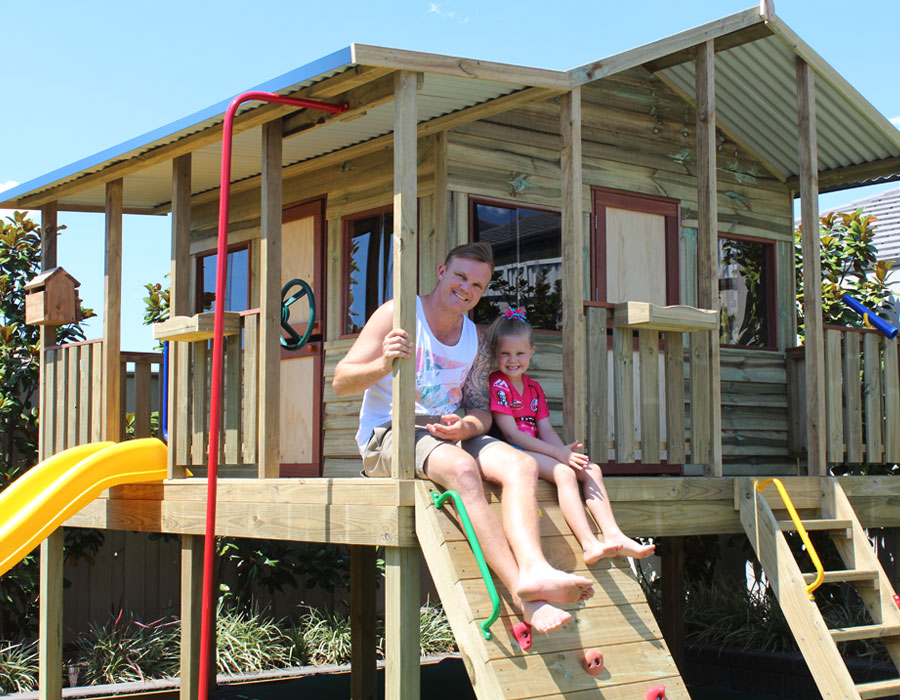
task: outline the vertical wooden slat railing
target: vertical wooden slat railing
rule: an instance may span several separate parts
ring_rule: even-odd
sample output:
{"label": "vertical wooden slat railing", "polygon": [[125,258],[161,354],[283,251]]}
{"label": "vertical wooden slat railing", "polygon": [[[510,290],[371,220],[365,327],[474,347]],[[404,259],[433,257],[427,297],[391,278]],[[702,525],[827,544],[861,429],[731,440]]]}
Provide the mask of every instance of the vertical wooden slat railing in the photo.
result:
{"label": "vertical wooden slat railing", "polygon": [[[613,449],[612,464],[604,468],[608,474],[647,471],[644,467],[619,467],[639,462],[643,465],[654,465],[654,472],[680,471],[686,459],[686,409],[684,387],[685,337],[707,335],[712,343],[717,320],[707,312],[689,307],[653,307],[647,304],[638,305],[644,310],[652,308],[658,317],[635,321],[633,314],[635,307],[632,303],[616,305],[612,347],[613,437],[609,436],[609,383],[607,333],[608,305],[589,304],[585,306],[588,353],[588,399],[587,406],[589,455],[602,464],[609,464],[609,447]],[[707,458],[715,438],[710,431],[709,409],[713,394],[707,363],[691,363],[692,381],[692,398],[705,395],[709,400],[692,403],[693,410],[701,412],[705,419],[692,415],[690,439],[693,462],[704,463],[697,454],[697,443],[704,445]],[[660,395],[660,347],[663,351],[664,401]],[[661,441],[661,428],[664,423],[666,439]],[[704,347],[703,343],[692,343],[691,349]],[[635,358],[637,358],[637,389],[635,385]]]}
{"label": "vertical wooden slat railing", "polygon": [[[221,466],[230,467],[256,465],[258,452],[258,427],[259,313],[257,309],[241,313],[240,332],[226,337],[224,351],[224,384],[219,451]],[[205,467],[208,460],[210,368],[211,356],[211,344],[209,340],[196,340],[191,342],[171,341],[170,349],[174,357],[171,367],[178,375],[177,385],[185,388],[174,398],[174,409],[169,420],[169,445],[174,451],[177,466],[188,468]]]}
{"label": "vertical wooden slat railing", "polygon": [[[832,326],[826,326],[824,331],[827,446],[827,459],[830,464],[894,463],[900,461],[900,373],[898,339],[890,340],[871,330]],[[789,412],[789,443],[792,450],[801,456],[806,452],[805,387],[802,381],[788,381]],[[787,357],[789,378],[803,372],[804,357],[802,348],[789,350]]]}
{"label": "vertical wooden slat railing", "polygon": [[[123,418],[121,422],[120,439],[150,437],[152,433],[152,422],[151,417],[154,407],[159,412],[162,402],[162,365],[163,357],[161,353],[122,351],[120,355],[120,371],[121,403]],[[128,411],[127,394],[129,385],[133,387],[133,411]],[[127,416],[129,412],[133,414],[132,429],[130,437],[126,428],[128,423]],[[155,372],[157,377],[157,390],[155,400],[152,394],[153,383],[152,378]],[[129,382],[129,372],[133,372],[133,380]]]}

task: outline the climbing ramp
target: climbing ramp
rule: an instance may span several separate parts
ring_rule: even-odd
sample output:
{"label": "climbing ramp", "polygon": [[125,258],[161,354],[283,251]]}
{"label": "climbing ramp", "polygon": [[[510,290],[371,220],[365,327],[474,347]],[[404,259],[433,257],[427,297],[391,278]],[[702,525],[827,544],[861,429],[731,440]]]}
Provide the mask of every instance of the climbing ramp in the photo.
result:
{"label": "climbing ramp", "polygon": [[[452,504],[437,510],[429,494],[436,489],[430,483],[416,482],[416,533],[479,700],[517,700],[527,698],[582,700],[645,700],[650,690],[664,684],[667,700],[689,700],[688,694],[627,559],[621,558],[603,560],[588,568],[582,560],[580,547],[569,529],[556,502],[555,488],[542,484],[538,492],[542,516],[540,520],[543,549],[549,562],[558,568],[594,578],[596,595],[584,603],[558,606],[571,612],[574,620],[548,634],[534,634],[531,649],[523,652],[512,634],[512,626],[521,619],[511,607],[508,592],[496,581],[501,603],[500,617],[490,628],[494,638],[486,641],[479,623],[491,616],[492,604],[471,549],[458,522]],[[585,649],[598,648],[604,653],[604,670],[598,675],[589,675],[581,665]],[[496,493],[488,494],[499,517],[499,503]]]}
{"label": "climbing ramp", "polygon": [[[863,639],[881,639],[895,665],[900,671],[900,611],[895,593],[845,493],[836,479],[806,480],[815,485],[813,490],[801,488],[797,494],[774,479],[760,481],[747,478],[737,482],[735,504],[739,509],[742,523],[823,698],[857,700],[900,695],[900,677],[890,680],[857,684],[851,677],[837,643]],[[855,586],[874,624],[855,627],[828,628],[815,600],[815,586],[822,583],[849,582]],[[844,563],[844,569],[828,571],[802,573],[784,535],[786,531],[800,532],[807,545],[807,553],[811,550],[806,531],[827,531]],[[797,510],[814,512],[813,517],[799,517]],[[814,565],[819,556],[810,555]],[[768,482],[778,482],[767,488]],[[779,498],[779,491],[787,495]],[[795,518],[788,518],[792,510]]]}

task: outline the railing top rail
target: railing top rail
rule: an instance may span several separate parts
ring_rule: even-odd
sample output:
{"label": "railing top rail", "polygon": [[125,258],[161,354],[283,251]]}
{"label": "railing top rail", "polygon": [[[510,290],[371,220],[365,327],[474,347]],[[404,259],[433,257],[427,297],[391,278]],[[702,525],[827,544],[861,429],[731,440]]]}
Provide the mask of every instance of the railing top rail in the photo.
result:
{"label": "railing top rail", "polygon": [[161,363],[163,359],[163,353],[148,352],[140,351],[120,351],[120,357],[122,362],[149,363]]}
{"label": "railing top rail", "polygon": [[94,344],[103,342],[102,338],[96,338],[98,339],[93,339],[61,344],[62,345],[53,345],[46,348],[47,351],[64,349],[65,348]]}

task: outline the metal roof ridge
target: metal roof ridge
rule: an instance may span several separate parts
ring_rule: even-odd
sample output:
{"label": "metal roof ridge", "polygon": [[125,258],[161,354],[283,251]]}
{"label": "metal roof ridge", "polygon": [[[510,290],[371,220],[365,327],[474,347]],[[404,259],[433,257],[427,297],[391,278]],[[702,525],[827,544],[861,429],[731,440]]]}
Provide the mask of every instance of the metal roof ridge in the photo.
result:
{"label": "metal roof ridge", "polygon": [[112,160],[124,160],[130,152],[150,145],[154,142],[173,135],[180,131],[198,126],[208,120],[222,117],[234,97],[249,90],[257,91],[276,92],[334,69],[351,64],[352,52],[349,46],[268,80],[256,86],[240,92],[205,108],[145,133],[59,168],[0,193],[0,208],[16,209],[16,199],[25,195],[34,194],[46,187]]}

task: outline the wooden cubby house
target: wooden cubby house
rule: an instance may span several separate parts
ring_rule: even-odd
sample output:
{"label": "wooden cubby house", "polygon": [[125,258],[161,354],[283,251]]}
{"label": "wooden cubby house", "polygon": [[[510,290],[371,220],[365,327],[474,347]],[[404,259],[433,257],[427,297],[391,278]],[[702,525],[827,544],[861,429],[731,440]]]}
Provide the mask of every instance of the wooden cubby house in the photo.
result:
{"label": "wooden cubby house", "polygon": [[[784,557],[780,500],[753,492],[752,478],[780,476],[813,527],[835,526],[851,573],[870,582],[862,596],[895,661],[900,663],[900,612],[890,599],[890,572],[870,556],[862,527],[900,527],[900,480],[884,477],[830,477],[832,464],[900,462],[900,385],[897,342],[866,331],[822,327],[820,297],[807,293],[806,348],[796,350],[792,201],[801,197],[803,232],[818,231],[817,192],[900,179],[900,133],[775,15],[766,1],[761,6],[565,72],[354,44],[255,88],[348,106],[337,115],[257,102],[242,105],[236,117],[228,241],[230,266],[217,533],[224,535],[350,544],[352,550],[353,698],[368,698],[374,686],[374,550],[386,549],[386,698],[418,698],[419,551],[423,550],[480,698],[634,698],[659,681],[672,699],[689,697],[675,666],[681,650],[678,538],[695,534],[748,532],[798,638],[856,638],[867,630],[829,632],[801,592],[803,577]],[[355,436],[360,398],[337,398],[330,385],[333,370],[374,305],[393,294],[402,326],[412,326],[415,293],[433,286],[437,265],[454,245],[479,238],[494,242],[500,272],[548,284],[560,326],[540,333],[532,371],[547,390],[554,421],[569,439],[584,437],[589,454],[604,467],[617,519],[630,535],[672,538],[674,556],[665,560],[663,637],[626,565],[604,562],[592,568],[599,594],[579,614],[587,621],[521,652],[512,642],[506,602],[492,642],[482,640],[475,623],[489,612],[476,567],[451,515],[436,512],[427,495],[432,485],[414,480],[410,440],[402,440],[392,479],[360,479]],[[171,310],[177,318],[155,331],[170,342],[168,385],[168,479],[160,484],[115,487],[66,523],[72,526],[179,534],[182,542],[182,698],[196,698],[200,574],[204,526],[210,342],[208,290],[213,289],[223,112],[222,103],[9,191],[0,207],[42,210],[45,270],[56,267],[55,227],[68,210],[105,212],[103,338],[59,348],[46,326],[42,354],[42,456],[88,441],[123,439],[123,366],[136,360],[135,433],[149,433],[151,353],[131,357],[119,347],[123,212],[171,216]],[[736,277],[719,262],[728,241],[753,254],[762,270],[754,338],[742,337],[719,296]],[[58,531],[42,545],[42,655],[45,670],[59,666],[62,538]],[[279,348],[281,287],[295,277],[311,284],[318,312],[310,343],[297,353]],[[821,689],[835,697],[876,697],[897,692],[900,683],[856,688],[828,643],[801,643]],[[542,523],[551,561],[571,569],[581,562],[547,488]],[[577,667],[580,648],[602,646],[608,671],[593,677]],[[804,268],[809,279],[819,277],[816,236],[804,238]],[[411,405],[410,366],[395,374],[398,406]],[[44,671],[40,696],[60,698],[59,678]],[[398,411],[397,428],[411,436],[412,412]],[[292,306],[292,323],[303,330],[305,301]]]}

